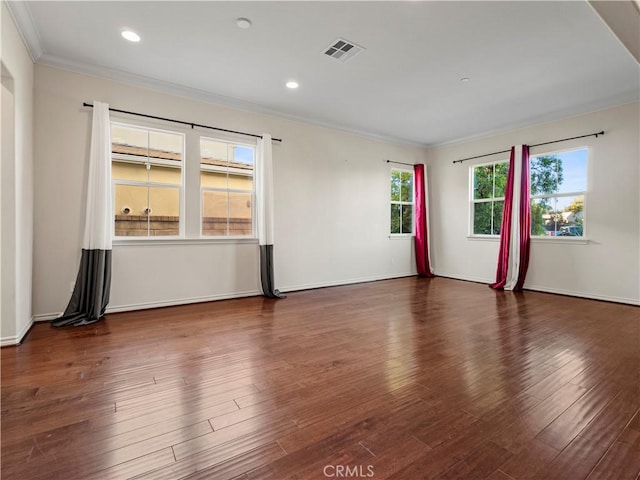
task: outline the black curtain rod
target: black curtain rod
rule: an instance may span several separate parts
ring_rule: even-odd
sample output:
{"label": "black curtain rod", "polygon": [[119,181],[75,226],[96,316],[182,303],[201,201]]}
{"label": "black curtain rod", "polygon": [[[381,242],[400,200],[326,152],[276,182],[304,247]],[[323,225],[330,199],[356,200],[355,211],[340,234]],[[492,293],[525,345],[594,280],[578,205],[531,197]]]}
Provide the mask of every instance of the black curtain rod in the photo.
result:
{"label": "black curtain rod", "polygon": [[[110,111],[153,119],[176,123],[189,126],[192,128],[197,127],[215,130],[230,133],[253,137],[256,138],[264,138],[260,135],[226,129],[189,122],[162,117],[144,114],[128,111],[113,108],[109,108]],[[82,106],[93,108],[92,104],[84,102]],[[272,138],[272,141],[282,142],[282,139],[276,138]]]}
{"label": "black curtain rod", "polygon": [[[583,138],[594,136],[597,138],[600,135],[604,135],[604,130],[599,132],[593,133],[585,135],[578,136],[565,138],[557,140],[530,145],[528,146],[531,148],[539,146],[545,145]],[[475,156],[453,161],[453,163],[461,163],[469,160],[476,159],[498,154],[509,153],[511,149],[508,150],[498,151],[486,154]]]}
{"label": "black curtain rod", "polygon": [[392,163],[404,165],[411,166],[412,166],[413,168],[414,164],[411,164],[400,162],[388,160],[386,160],[386,163]]}

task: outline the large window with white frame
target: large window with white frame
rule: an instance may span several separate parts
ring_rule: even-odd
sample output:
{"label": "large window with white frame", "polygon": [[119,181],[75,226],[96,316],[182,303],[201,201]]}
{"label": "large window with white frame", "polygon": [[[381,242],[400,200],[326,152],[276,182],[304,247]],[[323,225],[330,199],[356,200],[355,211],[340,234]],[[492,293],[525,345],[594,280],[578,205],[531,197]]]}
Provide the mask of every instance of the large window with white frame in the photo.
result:
{"label": "large window with white frame", "polygon": [[113,122],[111,126],[112,154],[112,177],[114,204],[114,237],[177,237],[182,235],[184,230],[182,209],[183,204],[185,143],[185,136],[181,133]]}
{"label": "large window with white frame", "polygon": [[414,175],[413,171],[400,169],[391,169],[390,216],[390,233],[393,235],[409,235],[413,233],[414,184]]}
{"label": "large window with white frame", "polygon": [[[578,149],[530,156],[530,173],[531,233],[532,237],[583,237],[585,230],[585,219],[584,214],[587,185],[587,148]],[[470,215],[471,221],[470,231],[473,236],[496,236],[500,234],[508,169],[508,163],[503,161],[470,167],[471,201]]]}
{"label": "large window with white frame", "polygon": [[480,236],[489,235],[499,235],[501,226],[508,169],[508,163],[504,161],[472,166],[471,169],[471,234]]}
{"label": "large window with white frame", "polygon": [[587,186],[587,162],[588,152],[586,148],[543,154],[530,157],[531,218],[531,235],[537,237],[583,237],[585,233],[585,201]]}
{"label": "large window with white frame", "polygon": [[201,137],[200,142],[200,177],[201,199],[201,236],[228,237],[254,237],[255,227],[254,217],[255,191],[254,187],[255,155],[255,145],[234,143],[211,138]]}

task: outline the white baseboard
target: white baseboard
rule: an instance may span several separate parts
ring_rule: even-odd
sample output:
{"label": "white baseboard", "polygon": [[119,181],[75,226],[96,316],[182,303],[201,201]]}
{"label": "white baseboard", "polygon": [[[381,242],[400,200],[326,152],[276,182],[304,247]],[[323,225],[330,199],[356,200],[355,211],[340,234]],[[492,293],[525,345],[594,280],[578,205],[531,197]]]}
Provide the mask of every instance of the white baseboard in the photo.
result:
{"label": "white baseboard", "polygon": [[[581,298],[634,305],[640,305],[640,299],[635,299],[603,295],[594,294],[562,289],[553,288],[542,286],[525,284],[524,290],[528,290],[562,295]],[[436,272],[436,276],[486,284],[488,285],[494,281],[493,279],[480,278],[451,274]]]}
{"label": "white baseboard", "polygon": [[[186,298],[163,301],[140,303],[124,305],[119,305],[107,307],[106,313],[115,313],[172,306],[176,306],[197,303],[247,297],[263,295],[261,291],[256,290],[254,291],[240,292],[208,296]],[[332,282],[325,282],[284,287],[280,289],[283,292],[289,292],[319,288],[352,284],[412,276],[418,275],[415,272],[391,276],[385,276],[365,277],[354,279],[343,280]],[[41,322],[54,320],[60,316],[61,312],[54,313],[40,314],[33,317],[33,322]]]}
{"label": "white baseboard", "polygon": [[438,277],[447,278],[484,284],[489,284],[493,282],[493,279],[482,278],[462,275],[455,274],[441,273],[436,271],[434,274]]}
{"label": "white baseboard", "polygon": [[616,303],[620,303],[640,306],[640,299],[635,299],[587,293],[572,291],[568,290],[544,287],[532,285],[525,285],[525,290],[537,291],[545,293],[549,293],[569,296]]}
{"label": "white baseboard", "polygon": [[[136,304],[122,305],[107,307],[106,313],[115,313],[147,309],[175,306],[221,300],[255,296],[261,295],[261,291],[257,291],[240,292],[238,293],[186,298],[166,301],[149,302]],[[61,315],[61,311],[56,313],[41,314],[34,316],[34,322],[49,321],[57,318]]]}
{"label": "white baseboard", "polygon": [[394,275],[390,276],[388,275],[365,277],[327,282],[322,282],[289,286],[278,288],[282,292],[289,292],[337,286],[347,285],[370,282],[384,280],[388,280],[396,278],[403,278],[417,275],[417,273],[407,273]]}
{"label": "white baseboard", "polygon": [[32,326],[34,321],[32,320],[27,323],[17,335],[8,337],[4,337],[0,338],[0,346],[7,346],[18,345],[22,340]]}
{"label": "white baseboard", "polygon": [[228,294],[223,294],[207,296],[186,298],[164,301],[149,302],[143,303],[124,305],[118,305],[106,308],[106,313],[114,313],[155,308],[184,305],[189,304],[230,299],[241,298],[261,295],[261,291],[255,291],[239,292]]}
{"label": "white baseboard", "polygon": [[59,313],[52,313],[35,315],[33,316],[33,320],[35,323],[40,322],[49,321],[59,317],[60,316],[62,312],[57,312]]}

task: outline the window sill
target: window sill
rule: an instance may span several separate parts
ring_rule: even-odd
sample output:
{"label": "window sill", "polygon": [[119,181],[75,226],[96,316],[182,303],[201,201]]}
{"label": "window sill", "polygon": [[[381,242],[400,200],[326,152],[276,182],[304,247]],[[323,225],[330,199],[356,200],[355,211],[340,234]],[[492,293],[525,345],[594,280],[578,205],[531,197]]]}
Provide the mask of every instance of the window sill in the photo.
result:
{"label": "window sill", "polygon": [[589,239],[585,237],[554,237],[550,236],[548,237],[531,237],[532,242],[539,243],[545,243],[568,244],[586,244],[591,243]]}
{"label": "window sill", "polygon": [[499,236],[487,235],[467,235],[467,239],[473,241],[482,241],[497,242],[501,239],[500,238]]}
{"label": "window sill", "polygon": [[414,238],[414,234],[389,234],[388,237],[391,240],[408,240]]}
{"label": "window sill", "polygon": [[[587,244],[591,242],[588,238],[580,237],[542,237],[534,236],[536,237],[531,237],[531,241],[535,243],[546,243],[569,244]],[[473,241],[478,241],[499,242],[500,238],[499,236],[490,236],[468,235],[466,239]]]}
{"label": "window sill", "polygon": [[236,237],[187,238],[148,238],[122,238],[114,239],[112,243],[114,247],[123,246],[140,246],[163,245],[197,245],[230,244],[258,244],[258,238]]}

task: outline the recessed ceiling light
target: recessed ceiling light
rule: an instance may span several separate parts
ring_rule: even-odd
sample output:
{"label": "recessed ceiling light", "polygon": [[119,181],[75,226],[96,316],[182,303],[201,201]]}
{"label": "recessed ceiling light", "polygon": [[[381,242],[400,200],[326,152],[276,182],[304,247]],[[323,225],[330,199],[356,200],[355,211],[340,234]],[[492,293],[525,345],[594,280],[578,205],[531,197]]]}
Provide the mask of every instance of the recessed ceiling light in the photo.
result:
{"label": "recessed ceiling light", "polygon": [[247,29],[251,27],[252,23],[248,18],[245,18],[241,17],[236,19],[236,24],[239,28],[243,29]]}
{"label": "recessed ceiling light", "polygon": [[289,81],[286,83],[286,87],[290,89],[297,89],[299,86],[298,82],[294,81]]}
{"label": "recessed ceiling light", "polygon": [[121,32],[122,37],[131,42],[138,42],[141,40],[140,36],[136,33],[130,30],[125,30]]}
{"label": "recessed ceiling light", "polygon": [[470,81],[471,80],[467,77],[464,77],[460,79],[460,83],[461,82],[465,83]]}

